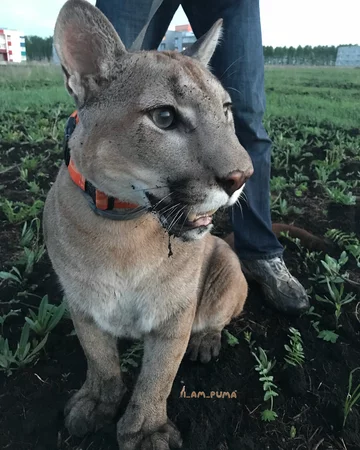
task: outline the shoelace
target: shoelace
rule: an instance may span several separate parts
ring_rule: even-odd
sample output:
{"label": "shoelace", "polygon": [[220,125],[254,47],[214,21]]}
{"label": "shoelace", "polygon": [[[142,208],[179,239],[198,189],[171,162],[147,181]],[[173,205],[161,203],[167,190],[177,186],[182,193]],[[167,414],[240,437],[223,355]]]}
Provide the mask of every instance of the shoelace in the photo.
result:
{"label": "shoelace", "polygon": [[285,281],[292,277],[289,271],[284,262],[281,258],[277,257],[269,261],[270,266],[276,273],[278,277],[281,281]]}

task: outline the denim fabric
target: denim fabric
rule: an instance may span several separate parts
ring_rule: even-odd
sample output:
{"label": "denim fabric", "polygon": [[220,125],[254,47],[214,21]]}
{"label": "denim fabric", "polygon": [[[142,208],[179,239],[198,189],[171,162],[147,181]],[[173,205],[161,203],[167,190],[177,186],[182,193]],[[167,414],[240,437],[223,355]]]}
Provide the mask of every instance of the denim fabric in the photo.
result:
{"label": "denim fabric", "polygon": [[[233,206],[231,213],[235,236],[236,251],[241,259],[266,259],[282,255],[283,249],[271,229],[270,205],[269,193],[270,189],[270,164],[271,142],[262,124],[265,107],[264,76],[264,66],[260,19],[259,0],[182,0],[165,0],[154,17],[146,33],[143,46],[144,49],[157,49],[176,10],[181,3],[196,36],[199,37],[207,31],[218,18],[223,18],[224,22],[222,42],[217,48],[210,64],[214,73],[231,95],[234,107],[234,117],[237,136],[240,142],[248,152],[253,162],[254,174],[247,182],[244,191],[247,200],[241,200],[241,207]],[[130,46],[146,22],[153,0],[97,0],[96,6],[105,14],[115,27],[126,47]]]}
{"label": "denim fabric", "polygon": [[[119,35],[126,48],[129,48],[147,22],[152,3],[152,0],[97,0],[96,5],[105,15],[112,24]],[[162,5],[159,8],[147,30],[142,48],[145,50],[157,49],[167,30],[168,26],[172,19],[179,5],[179,0],[164,0]]]}

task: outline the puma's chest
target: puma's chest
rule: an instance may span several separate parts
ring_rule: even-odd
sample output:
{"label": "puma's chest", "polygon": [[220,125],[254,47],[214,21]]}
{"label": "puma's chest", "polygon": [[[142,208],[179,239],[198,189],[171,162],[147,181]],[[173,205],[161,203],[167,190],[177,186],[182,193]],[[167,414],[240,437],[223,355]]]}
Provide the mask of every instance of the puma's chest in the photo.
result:
{"label": "puma's chest", "polygon": [[100,327],[112,334],[120,337],[137,338],[157,328],[178,310],[183,309],[193,297],[192,293],[196,292],[196,280],[191,281],[185,285],[169,278],[165,279],[155,272],[127,274],[108,272],[101,274],[93,274],[87,285],[86,292],[74,298],[77,307],[91,316]]}

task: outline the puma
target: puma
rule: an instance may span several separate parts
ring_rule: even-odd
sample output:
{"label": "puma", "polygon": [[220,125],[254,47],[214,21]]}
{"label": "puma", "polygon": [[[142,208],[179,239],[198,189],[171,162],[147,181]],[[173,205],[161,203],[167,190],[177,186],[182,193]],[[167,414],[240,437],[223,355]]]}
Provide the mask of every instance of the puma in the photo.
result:
{"label": "puma", "polygon": [[[230,206],[237,201],[246,181],[253,171],[249,156],[236,138],[232,116],[230,96],[206,67],[221,35],[221,19],[185,53],[150,51],[128,53],[112,26],[100,11],[84,0],[68,0],[60,11],[55,28],[54,41],[65,76],[66,87],[77,105],[79,121],[69,141],[71,160],[69,167],[63,164],[47,197],[44,214],[44,232],[49,255],[67,298],[73,322],[88,363],[86,382],[68,403],[65,410],[66,425],[72,435],[81,435],[93,431],[114,418],[125,391],[120,369],[117,338],[144,338],[144,354],[141,371],[127,408],[117,425],[117,439],[121,449],[167,449],[181,446],[181,437],[174,424],[168,419],[166,402],[180,363],[187,349],[191,359],[206,362],[219,354],[222,328],[242,312],[247,295],[247,285],[237,256],[225,241],[210,235],[212,216],[218,208]],[[122,220],[100,214],[82,190],[90,182],[95,191],[130,207],[118,211]],[[71,176],[70,169],[77,172],[75,178]]]}

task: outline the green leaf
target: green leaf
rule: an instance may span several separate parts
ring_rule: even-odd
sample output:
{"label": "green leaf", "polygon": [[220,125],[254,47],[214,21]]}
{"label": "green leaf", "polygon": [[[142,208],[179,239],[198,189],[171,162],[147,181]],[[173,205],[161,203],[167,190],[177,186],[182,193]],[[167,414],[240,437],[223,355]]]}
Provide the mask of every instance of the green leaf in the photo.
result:
{"label": "green leaf", "polygon": [[274,421],[278,416],[275,411],[269,410],[267,409],[263,411],[262,410],[261,417],[262,420],[267,422]]}
{"label": "green leaf", "polygon": [[285,362],[291,365],[296,366],[297,364],[291,359],[289,358],[291,357],[284,357]]}
{"label": "green leaf", "polygon": [[263,382],[264,381],[273,381],[273,376],[271,375],[266,375],[268,376],[260,377],[259,380]]}
{"label": "green leaf", "polygon": [[38,353],[45,345],[47,341],[48,337],[48,334],[45,335],[45,336],[36,347],[32,350],[31,355]]}
{"label": "green leaf", "polygon": [[47,311],[48,305],[48,297],[49,296],[45,295],[40,303],[38,313],[38,318],[39,318],[41,322],[43,318],[44,318]]}
{"label": "green leaf", "polygon": [[236,336],[232,335],[229,331],[225,329],[224,331],[225,337],[226,335],[227,342],[231,347],[235,346],[239,344],[239,341]]}
{"label": "green leaf", "polygon": [[29,309],[29,313],[33,321],[36,322],[37,320],[37,316],[33,311]]}
{"label": "green leaf", "polygon": [[6,280],[10,280],[14,281],[18,283],[21,283],[21,279],[19,279],[19,277],[9,272],[0,271],[0,278]]}
{"label": "green leaf", "polygon": [[59,323],[63,316],[66,308],[66,304],[63,302],[57,307],[48,325],[48,331],[49,331],[53,330],[58,323]]}
{"label": "green leaf", "polygon": [[318,337],[319,338],[323,339],[325,341],[333,343],[336,343],[339,336],[339,335],[334,332],[330,330],[323,330],[319,332]]}
{"label": "green leaf", "polygon": [[18,347],[20,348],[24,348],[28,342],[29,338],[30,327],[29,324],[24,324],[22,330]]}
{"label": "green leaf", "polygon": [[319,330],[319,326],[318,328],[320,322],[318,321],[311,321],[311,323],[314,329],[318,332],[320,332]]}
{"label": "green leaf", "polygon": [[266,392],[265,391],[264,397],[264,401],[268,401],[271,398],[279,396],[277,395],[279,394],[274,391],[270,390]]}
{"label": "green leaf", "polygon": [[316,294],[315,297],[317,301],[330,304],[333,304],[333,302],[326,297],[320,297],[320,296]]}
{"label": "green leaf", "polygon": [[138,367],[138,362],[137,362],[134,360],[130,358],[125,361],[126,363],[127,364],[128,364],[134,367]]}
{"label": "green leaf", "polygon": [[266,390],[271,390],[271,388],[275,388],[276,390],[277,386],[274,383],[270,382],[266,382],[268,381],[264,382],[263,386],[263,390],[268,391]]}
{"label": "green leaf", "polygon": [[25,321],[29,324],[30,328],[32,328],[32,330],[35,326],[35,322],[31,319],[29,317],[25,317]]}

